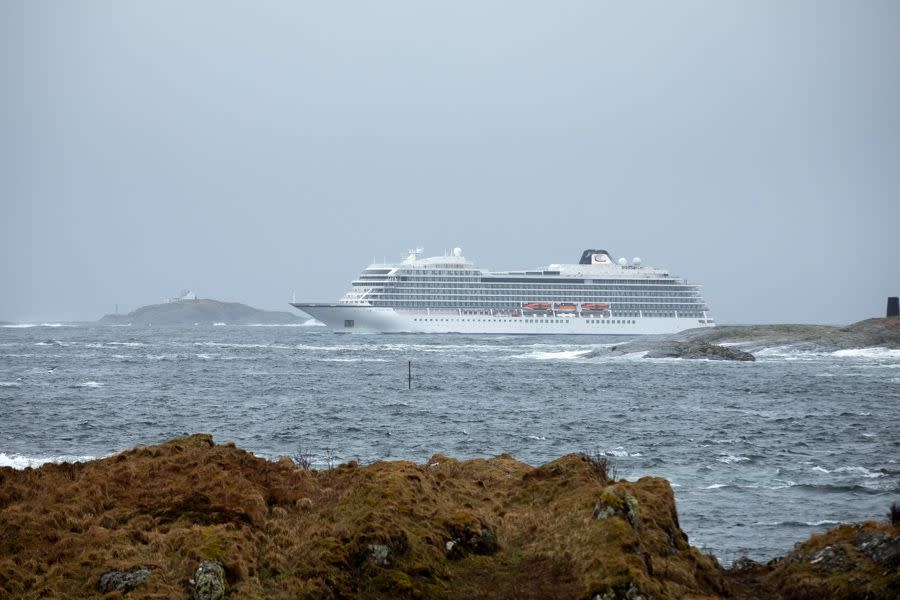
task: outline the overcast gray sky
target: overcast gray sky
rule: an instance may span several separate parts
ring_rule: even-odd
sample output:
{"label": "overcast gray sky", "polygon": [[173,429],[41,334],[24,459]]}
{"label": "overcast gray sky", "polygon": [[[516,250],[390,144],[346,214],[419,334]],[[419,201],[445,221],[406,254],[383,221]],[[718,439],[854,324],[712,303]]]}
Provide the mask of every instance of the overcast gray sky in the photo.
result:
{"label": "overcast gray sky", "polygon": [[293,290],[299,300],[334,301],[373,256],[400,259],[407,247],[424,246],[428,255],[458,246],[479,265],[504,270],[576,261],[585,247],[607,248],[615,256],[637,257],[701,284],[718,322],[848,322],[883,314],[886,296],[900,294],[900,1],[516,2],[61,2],[0,0],[0,144],[2,209],[0,321],[93,320],[119,306],[122,313],[190,288],[205,297],[285,310]]}

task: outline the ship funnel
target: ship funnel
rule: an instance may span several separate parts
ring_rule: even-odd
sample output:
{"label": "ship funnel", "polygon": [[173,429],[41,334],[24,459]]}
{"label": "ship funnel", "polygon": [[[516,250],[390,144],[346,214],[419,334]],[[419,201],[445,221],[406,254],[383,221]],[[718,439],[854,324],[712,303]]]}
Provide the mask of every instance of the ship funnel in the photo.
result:
{"label": "ship funnel", "polygon": [[594,264],[606,264],[610,262],[608,256],[609,253],[605,250],[601,249],[587,249],[583,251],[579,264],[587,265]]}

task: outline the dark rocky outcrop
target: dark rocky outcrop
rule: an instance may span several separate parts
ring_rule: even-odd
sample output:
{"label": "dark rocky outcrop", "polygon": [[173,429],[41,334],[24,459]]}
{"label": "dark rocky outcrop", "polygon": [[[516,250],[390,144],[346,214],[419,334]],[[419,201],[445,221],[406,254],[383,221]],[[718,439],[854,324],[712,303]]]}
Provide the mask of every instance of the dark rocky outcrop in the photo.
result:
{"label": "dark rocky outcrop", "polygon": [[748,352],[736,348],[712,344],[704,341],[672,341],[666,340],[641,340],[619,344],[611,347],[600,347],[586,354],[584,358],[590,358],[606,356],[621,356],[633,353],[644,352],[644,358],[671,358],[742,361],[754,361],[755,357]]}
{"label": "dark rocky outcrop", "polygon": [[260,310],[240,303],[227,302],[205,299],[182,300],[142,307],[125,315],[106,315],[98,321],[100,324],[115,325],[129,324],[134,325],[189,326],[197,324],[208,325],[223,323],[230,325],[275,324],[300,324],[308,319],[288,312]]}
{"label": "dark rocky outcrop", "polygon": [[755,361],[754,357],[751,353],[740,350],[736,348],[712,344],[703,341],[685,342],[670,341],[661,344],[646,354],[644,358],[674,358],[720,360],[749,361]]}

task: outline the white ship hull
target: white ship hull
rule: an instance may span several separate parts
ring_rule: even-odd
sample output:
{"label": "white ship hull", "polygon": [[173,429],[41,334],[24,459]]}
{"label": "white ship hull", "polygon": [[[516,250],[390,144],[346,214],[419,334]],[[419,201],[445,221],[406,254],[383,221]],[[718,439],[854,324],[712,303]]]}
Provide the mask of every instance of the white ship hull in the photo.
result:
{"label": "white ship hull", "polygon": [[608,317],[570,313],[512,316],[508,314],[471,314],[459,309],[399,309],[387,307],[358,306],[341,304],[291,303],[297,308],[323,323],[337,333],[447,333],[482,334],[537,334],[654,335],[670,334],[696,327],[714,327],[713,318],[649,317],[618,317],[614,314]]}

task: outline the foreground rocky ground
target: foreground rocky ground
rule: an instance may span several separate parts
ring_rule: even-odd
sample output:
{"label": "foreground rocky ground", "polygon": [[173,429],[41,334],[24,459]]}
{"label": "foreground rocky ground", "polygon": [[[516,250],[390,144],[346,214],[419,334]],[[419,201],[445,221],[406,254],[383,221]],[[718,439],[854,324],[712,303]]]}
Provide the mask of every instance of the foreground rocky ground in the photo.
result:
{"label": "foreground rocky ground", "polygon": [[602,458],[569,455],[535,469],[508,456],[462,462],[436,455],[423,466],[407,462],[381,462],[362,467],[352,463],[321,471],[306,470],[289,458],[271,463],[230,445],[215,445],[209,435],[197,435],[83,464],[49,464],[35,470],[0,469],[0,598],[76,597],[181,598],[514,598],[518,599],[817,598],[896,598],[900,592],[900,527],[872,522],[838,528],[800,544],[791,554],[765,566],[741,560],[733,571],[722,570],[714,559],[691,547],[679,525],[672,490],[663,478],[644,478],[636,482],[609,480]]}

